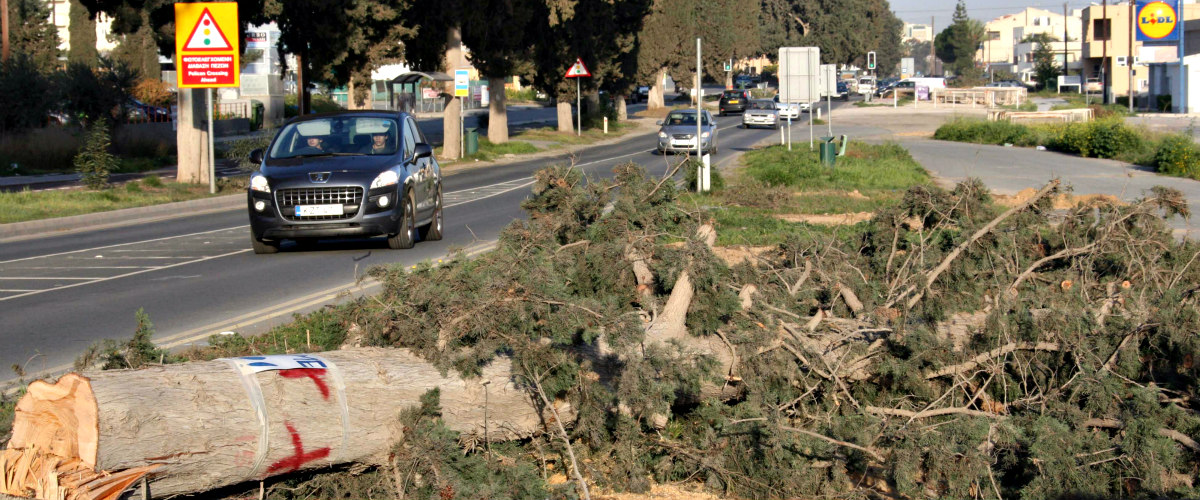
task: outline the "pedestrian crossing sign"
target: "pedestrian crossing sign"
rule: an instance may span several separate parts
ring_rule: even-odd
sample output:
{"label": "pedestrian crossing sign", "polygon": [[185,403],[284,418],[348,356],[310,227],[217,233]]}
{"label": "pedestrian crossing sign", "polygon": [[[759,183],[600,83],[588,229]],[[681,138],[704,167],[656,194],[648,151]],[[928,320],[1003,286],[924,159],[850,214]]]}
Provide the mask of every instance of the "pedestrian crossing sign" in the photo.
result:
{"label": "pedestrian crossing sign", "polygon": [[206,7],[193,28],[184,46],[185,50],[192,51],[217,51],[234,49],[213,17],[210,11]]}
{"label": "pedestrian crossing sign", "polygon": [[577,58],[577,60],[566,73],[566,78],[591,77],[592,75],[584,64],[581,58]]}
{"label": "pedestrian crossing sign", "polygon": [[177,81],[179,88],[205,88],[236,87],[240,86],[240,47],[235,42],[240,41],[237,2],[224,2],[186,3],[180,2],[174,4],[175,10]]}

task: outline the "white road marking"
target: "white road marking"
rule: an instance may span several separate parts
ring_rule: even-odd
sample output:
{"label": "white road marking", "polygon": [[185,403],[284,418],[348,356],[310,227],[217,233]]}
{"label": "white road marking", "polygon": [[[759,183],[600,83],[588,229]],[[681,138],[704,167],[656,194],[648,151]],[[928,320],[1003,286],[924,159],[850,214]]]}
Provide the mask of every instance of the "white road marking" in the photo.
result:
{"label": "white road marking", "polygon": [[88,280],[97,279],[94,277],[12,277],[0,276],[0,281],[9,280]]}
{"label": "white road marking", "polygon": [[138,245],[155,242],[175,239],[236,229],[246,228],[249,225],[243,225],[229,228],[225,228],[207,231],[165,237],[139,241],[137,242],[123,243],[70,251],[35,256],[4,261],[0,261],[0,265],[9,263],[39,259],[64,255],[68,255],[105,249],[133,245]]}
{"label": "white road marking", "polygon": [[0,289],[0,293],[16,293],[29,292],[38,291],[38,290],[16,289]]}
{"label": "white road marking", "polygon": [[156,268],[160,266],[31,266],[29,267],[19,267],[13,269],[30,270],[35,270],[40,269],[44,270],[65,269],[75,270],[78,269],[133,269]]}

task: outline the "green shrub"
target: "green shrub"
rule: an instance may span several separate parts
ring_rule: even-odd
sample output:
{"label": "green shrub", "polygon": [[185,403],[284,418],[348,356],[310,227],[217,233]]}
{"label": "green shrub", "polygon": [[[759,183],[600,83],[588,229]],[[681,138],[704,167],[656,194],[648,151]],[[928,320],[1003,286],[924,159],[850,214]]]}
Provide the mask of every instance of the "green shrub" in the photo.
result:
{"label": "green shrub", "polygon": [[261,134],[250,137],[229,142],[224,152],[225,159],[235,163],[239,169],[248,172],[257,169],[258,165],[249,161],[249,154],[256,149],[261,149],[265,150],[269,145],[272,137],[270,134]]}
{"label": "green shrub", "polygon": [[1108,158],[1114,158],[1123,153],[1139,150],[1144,146],[1141,136],[1135,131],[1127,126],[1119,119],[1109,119],[1083,123],[1073,123],[1066,126],[1061,136],[1050,144],[1051,148],[1059,151],[1087,157]]}
{"label": "green shrub", "polygon": [[[693,158],[687,162],[689,163],[681,168],[685,174],[685,188],[692,190],[696,189],[698,174],[698,168],[701,163]],[[718,169],[714,166],[710,168],[710,188],[714,191],[719,191],[725,188],[725,181]]]}
{"label": "green shrub", "polygon": [[83,149],[75,156],[74,162],[77,172],[81,174],[81,182],[90,189],[102,189],[108,187],[108,181],[110,173],[118,168],[119,164],[117,158],[109,152],[110,142],[107,124],[104,120],[97,120],[89,127]]}
{"label": "green shrub", "polygon": [[1001,145],[1006,144],[1019,144],[1028,141],[1029,127],[1004,121],[962,120],[955,120],[938,128],[934,135],[934,139],[951,141]]}
{"label": "green shrub", "polygon": [[135,180],[125,184],[125,190],[130,193],[139,193],[143,191],[140,183]]}
{"label": "green shrub", "polygon": [[161,188],[163,185],[161,178],[156,175],[148,175],[142,179],[141,183],[148,187],[157,188]]}
{"label": "green shrub", "polygon": [[1191,137],[1180,134],[1164,138],[1159,144],[1153,158],[1153,166],[1158,172],[1170,175],[1200,179],[1200,149]]}

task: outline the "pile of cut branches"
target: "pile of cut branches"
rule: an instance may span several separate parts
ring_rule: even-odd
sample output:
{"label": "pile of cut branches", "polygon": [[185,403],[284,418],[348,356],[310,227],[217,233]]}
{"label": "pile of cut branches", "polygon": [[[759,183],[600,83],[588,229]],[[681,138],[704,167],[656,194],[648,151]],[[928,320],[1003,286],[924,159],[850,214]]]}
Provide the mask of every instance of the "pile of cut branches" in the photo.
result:
{"label": "pile of cut branches", "polygon": [[1179,193],[1159,188],[1132,205],[1100,204],[1054,213],[1048,200],[1061,188],[1053,181],[1022,205],[1001,212],[977,180],[948,191],[926,186],[911,188],[900,205],[882,212],[851,237],[794,237],[770,253],[731,266],[716,255],[705,209],[680,207],[672,181],[648,178],[634,164],[618,167],[613,182],[587,178],[567,167],[543,170],[525,208],[531,217],[506,228],[496,252],[412,273],[377,268],[386,290],[356,317],[367,344],[412,348],[440,367],[470,376],[497,354],[512,355],[517,376],[536,393],[569,401],[575,413],[567,451],[554,431],[513,460],[545,465],[545,447],[580,456],[571,475],[614,491],[643,491],[651,481],[697,481],[732,497],[859,496],[870,494],[904,497],[1196,496],[1200,425],[1195,353],[1200,352],[1200,247],[1175,241],[1162,218],[1189,215]]}

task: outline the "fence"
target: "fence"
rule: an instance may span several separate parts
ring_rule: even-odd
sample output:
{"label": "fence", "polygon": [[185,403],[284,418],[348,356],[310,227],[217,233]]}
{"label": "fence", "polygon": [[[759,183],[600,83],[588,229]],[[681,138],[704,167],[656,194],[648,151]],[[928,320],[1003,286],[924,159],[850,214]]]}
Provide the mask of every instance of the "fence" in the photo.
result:
{"label": "fence", "polygon": [[230,102],[226,103],[217,103],[215,111],[215,119],[220,120],[239,118],[249,119],[253,118],[253,110],[250,102]]}
{"label": "fence", "polygon": [[960,89],[939,89],[934,91],[932,99],[936,108],[940,103],[954,107],[961,105],[992,107],[1009,105],[1014,106],[1022,104],[1027,100],[1028,92],[1025,88],[1007,87],[988,87],[986,88]]}
{"label": "fence", "polygon": [[1014,123],[1034,124],[1039,123],[1054,123],[1087,122],[1093,119],[1093,110],[1089,108],[1082,108],[1078,109],[1072,109],[1036,112],[1022,112],[999,109],[988,110],[988,121],[1007,121]]}

